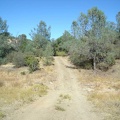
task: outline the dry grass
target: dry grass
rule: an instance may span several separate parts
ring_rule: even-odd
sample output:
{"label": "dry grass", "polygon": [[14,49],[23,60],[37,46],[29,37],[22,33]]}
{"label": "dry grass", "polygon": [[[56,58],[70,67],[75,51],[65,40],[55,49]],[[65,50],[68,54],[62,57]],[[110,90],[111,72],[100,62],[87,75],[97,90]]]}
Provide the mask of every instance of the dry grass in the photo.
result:
{"label": "dry grass", "polygon": [[[17,106],[18,108],[18,104],[28,103],[33,101],[37,99],[42,96],[47,94],[48,88],[45,84],[46,79],[52,71],[52,67],[49,66],[48,69],[46,66],[45,69],[42,69],[31,74],[29,74],[28,68],[25,67],[21,68],[14,68],[12,64],[8,65],[0,66],[0,119],[6,115],[2,113],[10,112],[7,110],[6,112],[6,107],[9,106],[7,107],[11,106],[12,108],[12,105],[18,103]],[[4,109],[5,107],[5,111]],[[11,107],[10,109],[12,109]]]}
{"label": "dry grass", "polygon": [[65,108],[67,109],[69,105],[70,99],[71,101],[71,96],[68,94],[60,94],[58,99],[57,100],[57,105],[55,105],[55,109],[59,111],[65,111],[64,107]]}
{"label": "dry grass", "polygon": [[62,99],[66,99],[71,100],[71,96],[67,94],[66,95],[60,94],[59,98],[60,96]]}
{"label": "dry grass", "polygon": [[95,74],[93,71],[89,70],[81,70],[80,79],[83,88],[88,94],[88,99],[94,103],[97,108],[99,108],[99,113],[100,111],[104,113],[105,113],[105,120],[120,120],[120,61],[118,60],[116,64],[116,65],[113,66],[109,71],[105,72],[97,71]]}
{"label": "dry grass", "polygon": [[0,110],[0,119],[4,118],[6,115],[2,112]]}
{"label": "dry grass", "polygon": [[62,107],[57,105],[55,106],[55,110],[61,111],[65,111],[66,110]]}

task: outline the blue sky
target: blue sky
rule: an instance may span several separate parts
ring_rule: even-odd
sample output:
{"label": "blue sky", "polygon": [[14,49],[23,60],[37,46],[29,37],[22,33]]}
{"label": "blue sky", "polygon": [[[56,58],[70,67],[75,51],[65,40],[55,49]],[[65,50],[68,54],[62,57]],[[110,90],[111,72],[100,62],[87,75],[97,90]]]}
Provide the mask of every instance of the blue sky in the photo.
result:
{"label": "blue sky", "polygon": [[50,25],[51,27],[51,38],[55,38],[55,39],[61,36],[65,30],[71,31],[70,30],[72,22],[72,21],[77,19],[80,13],[80,12],[87,13],[88,9],[92,9],[91,8],[96,6],[105,13],[106,16],[108,21],[112,21],[116,22],[115,16],[120,10],[120,0],[0,0],[0,17],[1,17],[5,20],[7,20],[7,25],[8,23],[9,27],[8,31],[15,36],[17,36],[21,34],[26,34],[28,38],[30,38],[29,34],[31,30],[37,26],[41,20],[45,21],[48,26]]}

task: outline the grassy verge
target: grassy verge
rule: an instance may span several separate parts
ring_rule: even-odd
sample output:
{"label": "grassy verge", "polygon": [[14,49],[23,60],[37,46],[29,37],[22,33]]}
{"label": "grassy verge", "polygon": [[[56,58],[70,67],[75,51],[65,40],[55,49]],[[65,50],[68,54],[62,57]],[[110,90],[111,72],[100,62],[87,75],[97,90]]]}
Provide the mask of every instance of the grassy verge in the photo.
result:
{"label": "grassy verge", "polygon": [[[116,65],[117,67],[117,70],[114,65],[114,71],[116,71],[117,72],[113,72],[113,68],[105,73],[100,71],[96,73],[93,72],[89,70],[83,70],[79,71],[81,72],[80,78],[82,86],[85,91],[87,91],[88,95],[88,100],[92,101],[96,107],[99,113],[103,113],[104,117],[105,115],[105,120],[120,120],[120,76],[118,72],[120,69],[120,65]],[[119,66],[119,69],[118,67]]]}
{"label": "grassy verge", "polygon": [[1,87],[0,90],[0,99],[1,97],[0,102],[0,104],[1,106],[6,104],[10,104],[16,101],[27,102],[34,101],[34,100],[37,96],[41,96],[40,97],[46,94],[47,94],[47,88],[48,90],[47,86],[46,86],[42,84],[37,84],[39,85],[34,85],[26,88],[16,87]]}
{"label": "grassy verge", "polygon": [[89,100],[90,100],[95,104],[97,108],[99,108],[102,113],[104,111],[106,114],[106,118],[104,119],[109,120],[119,120],[120,118],[120,93],[104,93],[94,92],[89,95]]}
{"label": "grassy verge", "polygon": [[[29,74],[29,72],[26,67],[15,69],[17,68],[9,67],[11,68],[4,67],[2,68],[1,66],[0,71],[0,119],[1,119],[6,116],[5,115],[10,113],[10,112],[15,110],[13,109],[18,109],[21,105],[32,102],[33,101],[44,95],[46,95],[48,91],[48,87],[44,84],[43,84],[45,81],[46,80],[45,77],[47,77],[47,73],[49,76],[49,69],[48,71],[46,70],[37,71],[31,74]],[[44,82],[43,81],[44,79]]]}

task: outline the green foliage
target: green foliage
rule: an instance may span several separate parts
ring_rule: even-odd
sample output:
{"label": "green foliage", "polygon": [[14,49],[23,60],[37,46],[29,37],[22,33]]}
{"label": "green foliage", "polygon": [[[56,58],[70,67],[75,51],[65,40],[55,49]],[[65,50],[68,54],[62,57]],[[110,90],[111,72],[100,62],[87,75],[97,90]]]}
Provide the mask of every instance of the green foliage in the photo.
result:
{"label": "green foliage", "polygon": [[70,58],[71,60],[74,64],[83,68],[89,69],[91,68],[96,69],[96,67],[97,67],[102,70],[107,69],[112,65],[115,64],[115,56],[119,56],[119,49],[117,45],[119,43],[117,39],[116,38],[117,35],[115,30],[116,30],[115,24],[111,22],[106,22],[106,18],[103,12],[97,8],[95,7],[89,10],[88,9],[88,14],[86,15],[82,13],[81,14],[76,24],[78,28],[78,32],[79,31],[77,36],[80,36],[78,40],[72,43],[72,44],[69,50]]}
{"label": "green foliage", "polygon": [[0,80],[0,87],[3,87],[5,84],[3,80]]}
{"label": "green foliage", "polygon": [[58,55],[59,56],[63,55],[67,55],[69,51],[70,47],[72,44],[74,40],[74,36],[73,38],[72,35],[67,31],[65,31],[62,36],[57,39],[53,44],[54,50],[54,55]]}
{"label": "green foliage", "polygon": [[66,110],[62,107],[57,105],[55,106],[55,110],[61,111],[65,111]]}
{"label": "green foliage", "polygon": [[26,56],[25,58],[25,62],[28,67],[29,65],[29,69],[30,73],[35,71],[39,69],[39,60],[37,59],[33,56]]}
{"label": "green foliage", "polygon": [[110,52],[111,53],[108,53],[105,59],[105,62],[110,66],[114,65],[115,63],[115,57],[114,53]]}
{"label": "green foliage", "polygon": [[70,53],[70,60],[77,66],[83,68],[88,69],[92,68],[92,61],[89,56],[89,51],[90,49],[87,42],[78,41],[73,45],[75,46],[71,46]]}
{"label": "green foliage", "polygon": [[[50,27],[47,27],[46,23],[44,21],[40,21],[39,25],[35,29],[31,31],[31,34],[30,34],[33,40],[33,50],[34,54],[38,57],[43,57],[43,56],[48,54],[51,53],[47,50],[46,49],[50,41],[49,42],[50,38],[50,34],[51,35],[50,31]],[[47,54],[45,53],[48,52]]]}
{"label": "green foliage", "polygon": [[97,64],[97,68],[103,71],[107,71],[109,69],[109,65],[107,63],[103,62]]}
{"label": "green foliage", "polygon": [[101,31],[103,27],[104,29],[106,22],[106,18],[103,12],[96,7],[94,7],[89,10],[88,11],[88,15],[89,25],[91,26],[89,26],[91,29],[91,31],[94,37],[95,36],[96,38],[100,38],[101,34]]}
{"label": "green foliage", "polygon": [[8,42],[8,38],[10,37],[10,33],[8,31],[7,33],[8,26],[6,21],[4,20],[2,20],[1,16],[0,18],[0,64],[5,64],[7,61],[6,57],[10,52],[14,50],[14,47],[10,44]]}
{"label": "green foliage", "polygon": [[74,37],[74,38],[78,39],[76,38],[79,38],[79,33],[78,35],[79,31],[79,26],[77,22],[78,21],[73,21],[71,26],[72,34]]}
{"label": "green foliage", "polygon": [[119,11],[116,16],[117,25],[117,29],[120,34],[120,11]]}
{"label": "green foliage", "polygon": [[13,62],[14,60],[14,56],[17,54],[15,53],[17,52],[13,51],[6,56],[7,62]]}
{"label": "green foliage", "polygon": [[2,58],[7,57],[5,56],[13,50],[13,47],[7,43],[9,42],[6,40],[9,38],[3,35],[0,35],[0,57]]}
{"label": "green foliage", "polygon": [[43,52],[45,59],[44,60],[44,64],[47,65],[51,65],[53,61],[53,56],[52,58],[53,54],[53,49],[51,43],[49,43],[49,45],[48,43],[44,52]]}
{"label": "green foliage", "polygon": [[34,45],[33,41],[30,40],[29,39],[25,48],[25,52],[24,50],[25,53],[34,54],[35,49],[34,51]]}
{"label": "green foliage", "polygon": [[79,31],[79,38],[81,38],[85,35],[87,30],[88,30],[88,25],[89,19],[88,21],[88,16],[83,13],[80,13],[80,15],[78,19]]}
{"label": "green foliage", "polygon": [[27,38],[25,34],[21,34],[23,35],[19,35],[18,38],[18,44],[17,42],[18,46],[18,50],[24,52],[28,43],[28,42]]}
{"label": "green foliage", "polygon": [[7,32],[8,28],[7,21],[2,19],[0,16],[0,34],[3,33]]}
{"label": "green foliage", "polygon": [[33,29],[35,30],[32,30],[30,34],[33,39],[34,39],[35,34],[36,35],[39,35],[46,39],[46,40],[50,40],[51,32],[50,31],[51,27],[49,26],[48,28],[45,22],[44,21],[40,21],[39,25],[36,26],[38,27]]}
{"label": "green foliage", "polygon": [[67,55],[66,52],[62,51],[56,51],[56,56],[66,56]]}
{"label": "green foliage", "polygon": [[26,65],[25,60],[25,55],[21,52],[18,52],[14,53],[14,55],[13,62],[16,67],[18,67],[18,68]]}
{"label": "green foliage", "polygon": [[25,71],[24,71],[20,73],[22,74],[20,75],[26,75]]}
{"label": "green foliage", "polygon": [[6,116],[1,110],[0,113],[0,119],[4,118]]}

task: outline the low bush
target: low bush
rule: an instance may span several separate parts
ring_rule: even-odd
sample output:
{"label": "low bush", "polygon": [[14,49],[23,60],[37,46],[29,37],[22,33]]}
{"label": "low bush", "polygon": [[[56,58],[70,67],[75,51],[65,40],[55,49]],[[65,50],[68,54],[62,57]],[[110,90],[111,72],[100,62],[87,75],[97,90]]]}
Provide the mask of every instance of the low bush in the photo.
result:
{"label": "low bush", "polygon": [[0,87],[3,87],[4,85],[4,81],[0,80]]}
{"label": "low bush", "polygon": [[66,56],[67,55],[66,52],[62,51],[56,51],[56,56]]}
{"label": "low bush", "polygon": [[26,75],[25,71],[24,71],[20,73],[22,74],[20,75]]}
{"label": "low bush", "polygon": [[92,64],[92,60],[88,60],[84,57],[86,56],[78,56],[78,54],[72,54],[71,56],[70,54],[70,59],[72,63],[78,67],[85,69],[92,69],[93,65]]}
{"label": "low bush", "polygon": [[110,66],[114,65],[115,63],[115,55],[111,53],[109,53],[106,57],[105,62]]}
{"label": "low bush", "polygon": [[0,58],[0,65],[5,64],[7,63],[7,59],[5,58]]}
{"label": "low bush", "polygon": [[44,65],[49,66],[47,65],[52,65],[53,60],[54,60],[52,56],[48,56],[50,57],[45,57],[44,61]]}
{"label": "low bush", "polygon": [[0,119],[4,118],[6,116],[1,110],[0,113]]}
{"label": "low bush", "polygon": [[65,109],[60,106],[57,106],[56,104],[55,109],[56,110],[61,111],[65,111]]}
{"label": "low bush", "polygon": [[3,59],[1,57],[0,59],[0,65],[4,64],[3,63]]}
{"label": "low bush", "polygon": [[13,62],[14,65],[19,68],[20,67],[21,67],[26,65],[25,60],[25,55],[24,54],[20,52],[16,52],[14,55]]}
{"label": "low bush", "polygon": [[39,69],[39,60],[37,59],[33,56],[26,56],[25,58],[25,62],[28,67],[29,65],[29,69],[30,73]]}
{"label": "low bush", "polygon": [[97,63],[97,68],[103,71],[107,71],[109,69],[109,65],[107,63],[103,62],[102,62],[98,64]]}
{"label": "low bush", "polygon": [[9,62],[13,62],[14,57],[16,56],[16,52],[13,52],[9,53],[6,57],[7,61]]}

